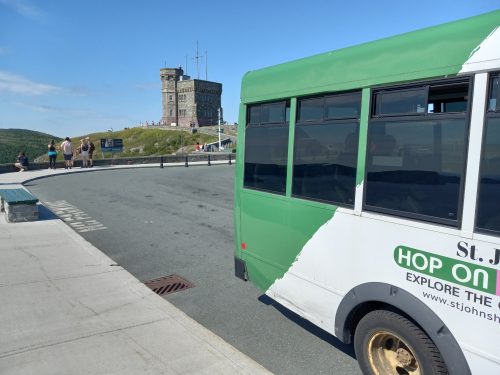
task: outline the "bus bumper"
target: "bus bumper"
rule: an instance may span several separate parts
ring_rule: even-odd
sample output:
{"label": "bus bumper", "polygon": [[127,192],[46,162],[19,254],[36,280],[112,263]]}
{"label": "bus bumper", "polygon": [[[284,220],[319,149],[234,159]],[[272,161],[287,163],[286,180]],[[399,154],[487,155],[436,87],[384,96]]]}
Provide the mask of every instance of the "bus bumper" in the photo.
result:
{"label": "bus bumper", "polygon": [[237,257],[235,257],[235,276],[245,281],[249,280],[248,279],[248,275],[245,261],[242,260]]}

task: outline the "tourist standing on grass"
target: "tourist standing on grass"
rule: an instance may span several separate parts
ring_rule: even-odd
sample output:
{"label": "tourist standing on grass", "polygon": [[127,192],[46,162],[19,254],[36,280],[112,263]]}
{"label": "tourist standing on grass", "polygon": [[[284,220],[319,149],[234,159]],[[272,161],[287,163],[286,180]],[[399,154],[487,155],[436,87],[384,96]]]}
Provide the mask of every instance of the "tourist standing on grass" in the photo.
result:
{"label": "tourist standing on grass", "polygon": [[83,139],[81,140],[80,149],[80,153],[82,161],[82,167],[80,168],[85,168],[88,166],[89,154],[89,145],[87,139]]}
{"label": "tourist standing on grass", "polygon": [[52,140],[48,146],[49,167],[49,169],[55,169],[56,165],[57,152],[54,139]]}
{"label": "tourist standing on grass", "polygon": [[93,167],[93,153],[95,150],[95,146],[93,142],[91,141],[89,137],[86,137],[86,141],[88,142],[89,146],[89,155],[88,153],[89,159],[89,167]]}
{"label": "tourist standing on grass", "polygon": [[71,169],[72,167],[73,151],[73,146],[69,137],[66,137],[64,142],[61,145],[61,149],[63,153],[65,164],[65,169]]}
{"label": "tourist standing on grass", "polygon": [[17,162],[15,163],[15,167],[19,168],[19,172],[23,172],[27,170],[29,164],[28,159],[23,151],[18,156]]}

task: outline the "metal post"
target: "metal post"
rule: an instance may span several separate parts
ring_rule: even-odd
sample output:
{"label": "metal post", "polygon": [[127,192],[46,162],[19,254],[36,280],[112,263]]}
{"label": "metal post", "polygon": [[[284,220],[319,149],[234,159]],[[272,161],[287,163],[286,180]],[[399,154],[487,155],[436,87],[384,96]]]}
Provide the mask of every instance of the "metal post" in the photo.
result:
{"label": "metal post", "polygon": [[231,155],[230,153],[229,155],[229,165],[231,165],[232,164]]}
{"label": "metal post", "polygon": [[160,168],[164,168],[163,162],[164,162],[163,156],[161,156],[160,159]]}
{"label": "metal post", "polygon": [[208,154],[208,166],[211,166],[211,161],[210,154]]}
{"label": "metal post", "polygon": [[186,155],[185,158],[185,167],[186,167],[190,166],[188,164],[188,155]]}
{"label": "metal post", "polygon": [[221,110],[222,109],[218,108],[218,146],[220,152],[221,150],[221,126]]}
{"label": "metal post", "polygon": [[198,41],[197,39],[196,55],[196,60],[197,74],[197,78],[199,81],[199,62],[198,45]]}

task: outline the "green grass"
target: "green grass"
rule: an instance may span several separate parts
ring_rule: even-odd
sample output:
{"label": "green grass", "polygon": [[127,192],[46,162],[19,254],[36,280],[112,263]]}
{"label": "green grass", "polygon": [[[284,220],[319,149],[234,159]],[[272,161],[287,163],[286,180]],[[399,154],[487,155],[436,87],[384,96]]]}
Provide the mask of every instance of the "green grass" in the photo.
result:
{"label": "green grass", "polygon": [[[107,132],[95,133],[71,138],[75,148],[79,147],[81,138],[88,136],[96,147],[93,158],[98,159],[102,158],[100,139],[112,138],[117,139],[123,139],[124,153],[114,154],[119,157],[129,157],[152,156],[169,155],[179,152],[182,147],[183,152],[194,152],[197,141],[201,144],[214,142],[218,140],[218,136],[199,132],[192,134],[189,130],[179,129],[139,128],[131,128],[111,133]],[[17,159],[19,152],[25,151],[30,162],[39,161],[48,162],[47,146],[53,138],[59,147],[63,139],[47,134],[34,131],[19,129],[0,129],[0,164],[7,163],[14,163]],[[105,158],[111,158],[111,153],[104,153]],[[62,160],[62,155],[60,151],[57,160]]]}
{"label": "green grass", "polygon": [[[170,155],[179,151],[183,147],[183,152],[191,152],[195,150],[195,146],[198,141],[201,144],[213,142],[217,140],[218,136],[209,135],[198,132],[192,135],[190,131],[181,130],[141,128],[132,128],[111,133],[107,132],[95,133],[78,137],[73,137],[72,142],[75,148],[80,146],[80,140],[87,135],[95,145],[96,149],[92,158],[97,160],[102,158],[100,139],[112,138],[123,140],[124,152],[115,155],[119,157],[130,157],[151,156]],[[111,153],[104,153],[105,158],[111,158]],[[49,158],[45,155],[41,159],[46,162]],[[57,159],[62,161],[62,156],[60,152]]]}
{"label": "green grass", "polygon": [[53,138],[57,142],[61,142],[61,139],[52,135],[34,131],[21,129],[0,129],[0,164],[13,163],[17,160],[18,154],[21,152],[25,152],[30,162],[34,161],[35,158],[40,155],[47,152],[47,146]]}

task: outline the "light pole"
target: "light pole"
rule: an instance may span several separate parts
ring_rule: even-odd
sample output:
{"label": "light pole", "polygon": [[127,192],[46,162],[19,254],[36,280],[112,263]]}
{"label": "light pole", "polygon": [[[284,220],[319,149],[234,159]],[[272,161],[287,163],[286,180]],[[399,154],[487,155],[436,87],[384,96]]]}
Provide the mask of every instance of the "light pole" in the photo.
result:
{"label": "light pole", "polygon": [[221,110],[222,109],[218,108],[218,146],[220,152],[221,150],[221,126]]}

